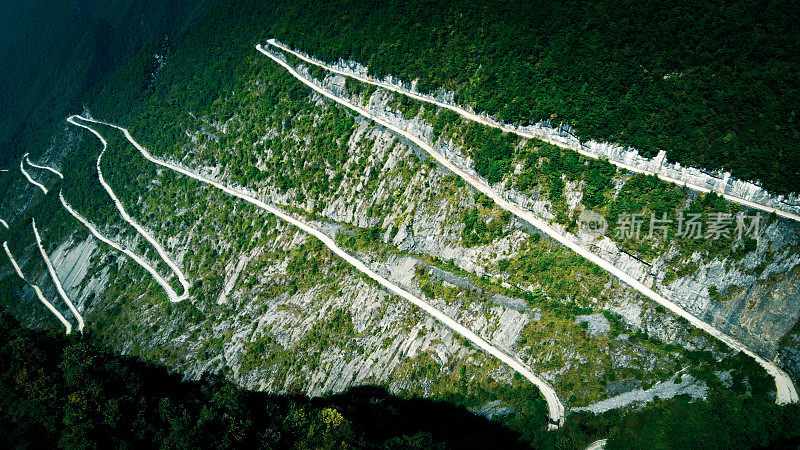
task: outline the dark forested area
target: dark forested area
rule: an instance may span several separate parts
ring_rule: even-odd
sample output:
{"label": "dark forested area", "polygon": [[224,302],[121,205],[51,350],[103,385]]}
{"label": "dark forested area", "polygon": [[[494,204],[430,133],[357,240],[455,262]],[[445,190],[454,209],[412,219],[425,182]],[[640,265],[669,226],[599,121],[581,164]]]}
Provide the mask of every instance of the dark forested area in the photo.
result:
{"label": "dark forested area", "polygon": [[[436,448],[578,448],[597,438],[609,437],[609,448],[747,448],[757,447],[790,448],[800,443],[800,416],[797,405],[777,408],[770,399],[745,395],[752,381],[770,384],[770,378],[753,372],[750,377],[734,377],[734,389],[742,395],[712,396],[708,402],[692,402],[681,396],[671,400],[659,400],[637,411],[614,411],[596,416],[589,413],[573,413],[562,430],[547,432],[539,427],[526,433],[524,442],[513,431],[444,402],[394,397],[381,388],[359,387],[339,395],[312,399],[299,395],[273,395],[243,391],[218,376],[207,376],[196,382],[181,381],[181,377],[133,358],[112,355],[93,346],[91,336],[71,336],[24,329],[10,316],[0,312],[0,444],[5,448],[118,448],[122,447],[203,448]],[[730,366],[754,364],[748,358],[737,358]]]}
{"label": "dark forested area", "polygon": [[116,448],[134,446],[173,448],[376,448],[485,448],[495,445],[512,448],[519,447],[516,434],[467,411],[441,402],[393,397],[381,388],[361,387],[333,397],[312,399],[298,395],[273,395],[244,391],[218,377],[208,376],[197,382],[183,382],[179,376],[135,359],[111,355],[93,346],[90,339],[22,329],[8,314],[0,314],[0,442],[3,448]]}
{"label": "dark forested area", "polygon": [[[684,164],[728,169],[741,178],[760,180],[774,192],[800,191],[800,129],[797,114],[800,104],[798,73],[800,30],[800,2],[767,1],[618,2],[545,1],[529,2],[455,0],[395,3],[345,0],[336,2],[281,1],[275,2],[239,2],[233,7],[243,22],[259,17],[256,39],[271,35],[329,61],[343,56],[367,64],[374,75],[393,74],[407,80],[419,80],[420,90],[431,91],[441,87],[457,91],[457,100],[510,122],[533,122],[545,119],[572,124],[581,137],[603,139],[636,146],[649,156],[666,149],[669,158]],[[0,79],[7,88],[0,91],[0,142],[7,153],[18,154],[28,144],[47,142],[40,130],[80,107],[114,69],[142,49],[155,50],[163,33],[178,34],[211,3],[223,4],[217,11],[224,10],[226,2],[170,2],[155,0],[141,2],[76,0],[68,1],[5,2],[0,18],[0,35],[6,44],[0,51]]]}

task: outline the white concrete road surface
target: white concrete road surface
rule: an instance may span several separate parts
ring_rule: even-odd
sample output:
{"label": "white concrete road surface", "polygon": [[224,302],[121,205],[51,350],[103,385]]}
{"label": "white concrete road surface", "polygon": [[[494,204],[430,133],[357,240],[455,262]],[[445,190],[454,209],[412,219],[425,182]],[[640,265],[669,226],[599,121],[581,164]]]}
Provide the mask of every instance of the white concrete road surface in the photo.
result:
{"label": "white concrete road surface", "polygon": [[20,267],[13,256],[8,247],[8,243],[4,241],[2,245],[6,254],[19,277],[35,291],[37,297],[66,328],[66,334],[70,334],[72,330],[72,326],[64,317],[44,296],[41,290],[38,286],[27,279],[23,274]]}
{"label": "white concrete road surface", "polygon": [[24,165],[24,161],[27,157],[27,152],[20,161],[20,170],[24,176],[27,180],[29,182],[40,189],[45,195],[48,193],[48,189],[43,185],[32,178],[29,173],[25,170]]}
{"label": "white concrete road surface", "polygon": [[601,439],[596,441],[595,441],[590,444],[586,448],[586,450],[604,450],[607,442],[607,439]]}
{"label": "white concrete road surface", "polygon": [[183,289],[183,293],[170,301],[177,302],[188,298],[190,286],[187,277],[153,235],[130,216],[111,187],[106,181],[103,176],[101,165],[102,158],[108,147],[106,140],[95,130],[75,120],[76,116],[71,116],[66,120],[72,124],[84,128],[90,131],[98,137],[102,144],[103,148],[97,160],[96,165],[99,180],[102,186],[112,200],[124,221],[130,224],[142,236],[149,242],[156,251],[160,257],[170,268],[177,277]]}
{"label": "white concrete road surface", "polygon": [[[87,219],[80,214],[64,199],[62,190],[60,188],[59,193],[59,199],[66,211],[84,225],[96,238],[128,256],[152,275],[155,280],[164,290],[171,302],[178,302],[182,299],[166,280],[156,270],[156,269],[140,256],[129,250],[100,233],[95,226],[90,223]],[[24,160],[33,167],[53,172],[63,180],[64,176],[57,170],[47,166],[32,164],[29,159],[25,155]]]}
{"label": "white concrete road surface", "polygon": [[37,245],[44,260],[49,273],[54,282],[55,285],[58,292],[78,322],[78,331],[82,332],[85,325],[82,315],[78,312],[76,308],[65,291],[55,271],[49,258],[42,245],[41,238],[35,223],[35,219],[32,219],[32,226],[36,239]]}

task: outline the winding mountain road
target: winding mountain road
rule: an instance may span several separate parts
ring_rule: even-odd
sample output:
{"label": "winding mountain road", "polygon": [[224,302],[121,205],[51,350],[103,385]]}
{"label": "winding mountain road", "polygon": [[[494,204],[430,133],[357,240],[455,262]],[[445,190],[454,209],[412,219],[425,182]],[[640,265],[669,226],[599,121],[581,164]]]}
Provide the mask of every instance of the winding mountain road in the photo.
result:
{"label": "winding mountain road", "polygon": [[604,259],[572,241],[554,229],[531,212],[507,200],[484,181],[462,170],[429,144],[411,133],[374,116],[365,110],[331,93],[301,75],[287,62],[258,44],[256,49],[286,69],[291,75],[320,94],[404,137],[425,151],[440,164],[461,178],[475,189],[491,198],[499,207],[511,213],[540,230],[559,243],[600,267],[622,282],[668,309],[675,314],[688,320],[692,325],[705,331],[721,341],[735,351],[741,351],[755,359],[775,380],[777,393],[776,400],[777,404],[798,403],[798,396],[794,385],[790,377],[773,363],[763,358],[732,337],[703,321],[664,297]]}
{"label": "winding mountain road", "polygon": [[388,290],[422,309],[452,330],[510,367],[530,381],[540,389],[547,403],[550,421],[548,427],[553,430],[563,423],[565,410],[553,388],[544,380],[537,375],[524,363],[493,345],[430,304],[408,292],[377,273],[362,262],[339,247],[334,240],[315,228],[289,215],[277,208],[236,189],[224,185],[181,166],[157,158],[135,141],[127,129],[114,124],[78,116],[72,116],[84,121],[112,127],[122,131],[125,136],[140,152],[147,159],[156,164],[187,176],[201,182],[215,187],[228,194],[246,201],[313,236],[318,239],[335,254],[343,259],[359,271],[370,277]]}
{"label": "winding mountain road", "polygon": [[[452,111],[467,119],[526,138],[542,140],[562,148],[570,149],[590,158],[599,159],[599,155],[587,151],[580,147],[570,146],[542,135],[519,130],[513,126],[501,124],[489,118],[476,114],[458,106],[443,102],[422,94],[384,82],[355,74],[349,71],[341,70],[326,63],[295,51],[274,39],[268,39],[267,44],[291,54],[308,63],[332,72],[411,97],[417,100],[432,104]],[[711,192],[709,188],[667,176],[663,174],[638,168],[619,161],[607,160],[612,164],[632,172],[648,175],[656,175],[662,180],[704,193]],[[800,221],[799,215],[715,190],[720,195],[729,200],[748,207],[765,211],[796,221]],[[264,52],[259,44],[259,51]]]}
{"label": "winding mountain road", "polygon": [[20,161],[20,170],[24,176],[27,180],[29,182],[35,186],[42,190],[45,195],[48,193],[48,189],[42,184],[34,180],[30,175],[25,169],[23,164],[25,159],[27,158],[28,153],[26,153]]}
{"label": "winding mountain road", "polygon": [[82,332],[85,324],[82,315],[77,310],[65,291],[57,275],[47,254],[43,248],[38,230],[36,226],[35,219],[32,219],[32,226],[38,247],[47,267],[48,271],[56,286],[58,292],[78,322],[78,331]]}
{"label": "winding mountain road", "polygon": [[49,171],[53,173],[63,180],[64,178],[63,174],[59,171],[51,167],[42,165],[34,164],[36,163],[31,162],[27,152],[24,156],[24,158],[28,165],[32,167],[40,169]]}
{"label": "winding mountain road", "polygon": [[[95,226],[84,217],[72,208],[70,204],[64,199],[62,190],[60,188],[59,193],[59,200],[66,211],[84,225],[89,231],[93,235],[99,240],[107,244],[116,250],[121,252],[128,256],[148,272],[163,289],[171,302],[178,302],[180,297],[167,280],[162,277],[151,264],[138,255],[100,233]],[[63,180],[64,176],[58,171],[50,167],[32,164],[27,158],[24,159],[33,167],[53,172]]]}
{"label": "winding mountain road", "polygon": [[146,261],[138,255],[101,234],[88,220],[76,211],[64,200],[61,190],[59,193],[59,199],[63,206],[68,212],[85,226],[96,238],[128,256],[132,259],[149,273],[163,289],[171,302],[178,302],[179,297],[175,291],[167,281]]}
{"label": "winding mountain road", "polygon": [[90,127],[80,123],[74,119],[79,116],[73,115],[67,119],[68,123],[87,129],[97,136],[102,144],[103,148],[96,162],[96,166],[100,183],[111,198],[124,221],[125,221],[135,228],[139,234],[143,236],[153,247],[177,277],[183,289],[183,293],[170,301],[179,302],[189,297],[190,284],[182,271],[156,239],[136,221],[129,215],[109,184],[104,179],[101,167],[101,160],[108,147],[107,143],[100,133]]}
{"label": "winding mountain road", "polygon": [[70,334],[72,330],[72,326],[64,317],[44,296],[41,290],[38,286],[27,279],[23,274],[18,264],[14,258],[8,247],[7,242],[4,241],[2,245],[6,254],[13,266],[18,276],[28,285],[33,288],[38,298],[55,316],[66,328],[66,334]]}

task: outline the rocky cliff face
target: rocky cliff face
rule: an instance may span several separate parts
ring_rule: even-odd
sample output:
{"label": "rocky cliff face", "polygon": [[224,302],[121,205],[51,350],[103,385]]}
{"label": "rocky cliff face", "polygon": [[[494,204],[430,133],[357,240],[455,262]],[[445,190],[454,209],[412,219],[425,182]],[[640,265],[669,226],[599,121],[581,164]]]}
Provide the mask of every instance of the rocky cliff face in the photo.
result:
{"label": "rocky cliff face", "polygon": [[[342,156],[319,162],[319,150],[307,128],[281,123],[260,127],[251,147],[243,143],[245,119],[235,116],[223,122],[201,117],[186,129],[190,142],[169,156],[229,184],[243,184],[257,195],[313,223],[387,278],[426,299],[482,336],[525,361],[551,382],[570,407],[582,407],[630,391],[666,382],[690,363],[688,351],[708,350],[720,359],[727,354],[707,338],[605,275],[569,257],[569,252],[534,236],[535,231],[475,196],[472,191],[403,140],[362,118],[343,116],[348,133],[333,134]],[[494,400],[520,409],[506,387],[518,384],[510,370],[466,343],[436,321],[368,281],[313,240],[252,207],[195,182],[150,166],[140,157],[119,148],[119,161],[110,155],[109,163],[141,173],[121,197],[133,215],[155,234],[185,270],[193,284],[191,300],[171,306],[146,273],[100,244],[68,216],[59,224],[72,230],[63,242],[47,242],[47,250],[66,289],[85,316],[90,333],[113,349],[166,364],[193,379],[208,371],[219,372],[252,389],[322,395],[365,383],[383,384],[395,392],[440,396],[458,394],[477,409]],[[668,293],[685,307],[772,355],[797,316],[796,230],[782,221],[772,222],[768,238],[738,266],[728,267],[725,260],[699,261],[697,272],[661,285],[673,261],[665,257],[648,265],[626,255],[609,239],[595,245],[629,273]],[[243,146],[265,178],[243,181],[234,167],[207,156],[218,144],[222,153],[237,154]],[[380,91],[368,98],[369,109],[432,139],[430,125],[387,110],[391,96]],[[312,94],[312,108],[293,120],[318,130],[328,125],[332,107]],[[47,324],[47,315],[26,293],[21,303],[4,305],[27,318],[28,325]],[[550,219],[549,200],[505,188],[506,197]],[[688,295],[712,283],[721,288],[735,285],[741,289],[724,302]],[[538,254],[544,268],[524,278],[502,267]],[[29,246],[24,264],[54,299],[55,289]],[[474,172],[471,160],[451,141],[439,140],[435,144],[462,167]],[[474,210],[482,224],[478,244],[465,243],[465,213]],[[137,246],[124,224],[113,221],[105,227]],[[329,76],[324,84],[343,94],[344,79]],[[566,198],[580,199],[581,184],[572,183]],[[545,266],[550,256],[570,267]],[[755,267],[763,267],[759,277],[745,272]],[[572,240],[587,243],[584,235],[571,235]],[[253,82],[254,93],[264,88]]]}
{"label": "rocky cliff face", "polygon": [[[757,249],[738,261],[725,255],[709,260],[696,253],[690,260],[676,259],[676,245],[650,263],[633,257],[608,238],[568,232],[564,226],[553,224],[573,241],[593,250],[629,274],[655,289],[693,314],[741,340],[763,355],[773,359],[777,358],[781,339],[794,327],[800,316],[800,305],[797,301],[796,286],[800,285],[798,274],[800,259],[800,225],[790,220],[771,218],[759,236]],[[420,118],[407,119],[387,106],[393,94],[379,90],[365,104],[370,113],[427,139],[459,167],[476,176],[474,165],[463,148],[456,146],[452,140],[435,140],[430,126]],[[506,183],[497,186],[506,198],[548,219],[555,217],[546,199],[525,194],[516,190]],[[626,153],[619,149],[605,144],[591,143],[617,154],[626,154],[625,162],[644,169],[653,169],[652,164],[639,157],[632,149]],[[684,179],[712,187],[716,184],[707,177],[717,177],[693,169],[683,168]],[[343,89],[344,76],[327,76],[322,85],[338,95],[348,95]],[[566,192],[570,213],[574,213],[581,194],[581,185],[568,185]],[[683,264],[696,263],[698,268],[685,276],[664,282],[668,272],[678,270]],[[712,286],[729,293],[723,301],[711,298],[708,289]],[[756,192],[755,186],[736,190],[741,182],[731,182],[727,184],[739,194]],[[615,181],[617,196],[624,181],[624,176]],[[360,74],[351,64],[342,64],[343,68],[349,68]],[[359,102],[359,97],[350,97],[350,101]],[[558,130],[562,134],[569,135],[568,130]],[[670,176],[681,177],[671,171]],[[605,150],[600,156],[609,156]],[[662,169],[672,167],[661,164]]]}

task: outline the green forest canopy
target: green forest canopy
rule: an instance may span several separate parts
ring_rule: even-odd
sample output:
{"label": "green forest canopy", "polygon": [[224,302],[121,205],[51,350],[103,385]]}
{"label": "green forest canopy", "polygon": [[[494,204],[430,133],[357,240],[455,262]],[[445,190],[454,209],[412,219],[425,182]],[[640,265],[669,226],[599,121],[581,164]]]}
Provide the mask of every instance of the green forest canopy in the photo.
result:
{"label": "green forest canopy", "polygon": [[797,115],[800,110],[800,84],[797,77],[800,52],[799,2],[795,1],[756,2],[752,0],[672,2],[644,1],[539,1],[535,2],[446,0],[437,2],[410,2],[346,1],[321,4],[303,1],[277,7],[272,25],[266,27],[270,35],[323,59],[351,58],[367,65],[374,76],[392,74],[406,80],[419,80],[420,91],[432,91],[442,87],[456,91],[458,102],[492,114],[507,122],[528,123],[545,119],[572,124],[581,138],[595,138],[635,146],[651,157],[663,148],[671,160],[712,169],[724,168],[740,178],[760,181],[774,192],[800,192],[800,129]]}
{"label": "green forest canopy", "polygon": [[[559,431],[530,430],[527,441],[520,441],[518,434],[463,409],[431,400],[393,397],[380,388],[364,387],[325,398],[312,399],[299,395],[273,395],[243,391],[218,376],[207,376],[198,382],[183,382],[178,375],[129,357],[114,356],[95,347],[92,335],[66,337],[59,333],[23,329],[10,315],[0,313],[0,443],[5,448],[31,447],[38,448],[113,448],[157,445],[164,448],[326,448],[582,448],[595,439],[609,438],[608,448],[688,448],[700,445],[720,448],[772,446],[789,448],[800,443],[800,406],[777,407],[769,397],[745,395],[746,383],[741,385],[741,394],[713,394],[709,401],[690,402],[688,395],[654,402],[636,411],[613,411],[595,416],[590,413],[573,413]],[[770,384],[770,378],[761,374],[757,382]],[[756,364],[747,358],[740,358],[740,364]]]}
{"label": "green forest canopy", "polygon": [[[651,156],[663,148],[671,160],[712,169],[725,168],[741,178],[760,181],[774,192],[800,192],[799,126],[800,96],[798,77],[800,30],[800,1],[780,1],[606,2],[568,0],[527,2],[454,0],[394,3],[373,1],[316,2],[280,0],[276,2],[212,0],[187,4],[154,0],[137,3],[78,1],[9,2],[0,16],[7,44],[0,52],[0,59],[7,68],[0,77],[6,86],[27,86],[2,93],[0,137],[6,159],[28,152],[30,145],[45,146],[53,124],[97,95],[111,74],[137,52],[150,53],[165,33],[180,36],[208,8],[228,28],[220,38],[231,37],[221,51],[241,44],[233,27],[250,32],[248,44],[273,36],[323,59],[351,58],[368,65],[374,75],[392,74],[407,80],[418,80],[420,89],[427,92],[442,87],[456,91],[458,102],[495,115],[508,122],[529,123],[545,119],[572,124],[581,138],[595,138],[634,146]],[[222,17],[228,9],[238,15]]]}

